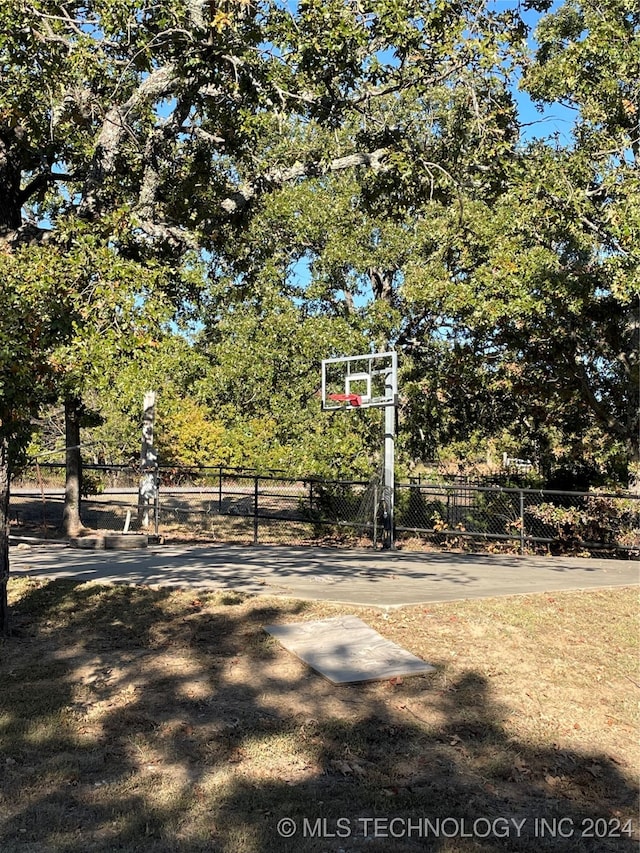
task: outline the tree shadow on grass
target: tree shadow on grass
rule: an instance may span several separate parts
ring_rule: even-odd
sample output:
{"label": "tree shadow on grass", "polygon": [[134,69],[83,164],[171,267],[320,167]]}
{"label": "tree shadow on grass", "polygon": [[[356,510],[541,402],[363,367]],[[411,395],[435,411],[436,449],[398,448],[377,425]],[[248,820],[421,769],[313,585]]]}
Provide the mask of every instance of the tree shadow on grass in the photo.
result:
{"label": "tree shadow on grass", "polygon": [[264,624],[304,618],[310,607],[302,602],[258,599],[232,593],[198,598],[136,587],[101,587],[64,581],[31,586],[15,609],[19,636],[3,642],[2,661],[0,845],[4,853],[16,851],[115,851],[266,853],[350,851],[543,851],[636,851],[638,842],[626,834],[638,792],[611,757],[519,742],[510,735],[504,722],[509,712],[496,701],[486,677],[472,669],[448,679],[447,664],[437,662],[438,673],[397,683],[335,687],[311,672],[262,631]]}

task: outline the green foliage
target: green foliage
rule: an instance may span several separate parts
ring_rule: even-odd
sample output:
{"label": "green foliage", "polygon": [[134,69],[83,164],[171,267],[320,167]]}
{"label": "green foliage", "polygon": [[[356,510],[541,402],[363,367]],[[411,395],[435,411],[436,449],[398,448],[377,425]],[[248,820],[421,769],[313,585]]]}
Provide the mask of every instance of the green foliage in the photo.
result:
{"label": "green foliage", "polygon": [[229,464],[285,469],[293,473],[325,473],[338,471],[346,475],[369,468],[370,453],[367,449],[367,433],[372,426],[366,419],[359,422],[344,416],[336,417],[321,412],[319,393],[320,362],[322,358],[355,346],[365,346],[362,337],[348,321],[319,315],[309,315],[286,300],[269,296],[267,292],[258,305],[245,304],[228,312],[202,342],[201,347],[211,365],[198,390],[227,425]]}
{"label": "green foliage", "polygon": [[[121,357],[116,365],[96,376],[95,384],[85,392],[86,401],[94,408],[99,407],[105,419],[103,424],[91,431],[90,442],[94,449],[94,456],[99,451],[108,462],[121,463],[138,459],[140,454],[142,403],[145,392],[152,389],[157,393],[156,408],[157,428],[156,441],[162,442],[165,425],[169,435],[175,436],[174,420],[184,400],[187,408],[192,406],[197,417],[199,411],[196,402],[189,399],[189,390],[201,377],[205,369],[202,361],[184,336],[158,328],[144,346],[137,346],[128,357]],[[170,461],[173,453],[165,440],[162,448],[164,456],[161,461]],[[180,457],[188,458],[190,451],[176,450]],[[188,421],[182,420],[183,426],[188,427]]]}
{"label": "green foliage", "polygon": [[72,304],[72,296],[59,255],[52,248],[35,247],[2,256],[3,281],[0,290],[0,431],[3,436],[17,442],[14,449],[17,453],[27,440],[32,417],[42,403],[52,396],[57,369],[53,353],[69,333],[69,316]]}
{"label": "green foliage", "polygon": [[105,486],[104,478],[97,474],[91,472],[83,471],[81,481],[81,493],[83,497],[89,497],[94,495],[98,495],[103,493]]}
{"label": "green foliage", "polygon": [[545,17],[537,28],[536,37],[539,45],[536,60],[527,71],[524,85],[538,100],[547,102],[560,101],[572,104],[580,110],[580,120],[589,127],[617,142],[621,130],[637,143],[640,54],[638,47],[640,28],[640,15],[634,0],[609,0],[596,6],[581,0],[567,0],[557,10]]}
{"label": "green foliage", "polygon": [[163,295],[171,274],[166,268],[152,261],[142,263],[121,256],[110,246],[103,235],[81,223],[64,221],[64,239],[73,243],[64,253],[64,274],[73,287],[73,309],[70,315],[71,337],[53,356],[61,375],[64,393],[80,394],[93,387],[108,373],[111,378],[126,363],[136,358],[136,353],[157,345],[157,340],[172,312]]}
{"label": "green foliage", "polygon": [[508,188],[489,206],[483,201],[466,202],[458,224],[447,223],[438,246],[422,263],[418,255],[407,268],[403,286],[406,297],[420,310],[431,310],[439,318],[442,343],[429,342],[415,356],[409,384],[411,405],[430,417],[432,433],[445,442],[471,427],[492,435],[507,421],[523,449],[515,455],[534,457],[547,473],[562,461],[583,458],[624,478],[620,465],[621,448],[629,463],[638,458],[638,333],[636,315],[639,259],[635,246],[630,251],[621,246],[616,228],[631,200],[638,205],[637,185],[626,183],[625,168],[605,161],[589,149],[561,150],[538,141],[511,165]]}

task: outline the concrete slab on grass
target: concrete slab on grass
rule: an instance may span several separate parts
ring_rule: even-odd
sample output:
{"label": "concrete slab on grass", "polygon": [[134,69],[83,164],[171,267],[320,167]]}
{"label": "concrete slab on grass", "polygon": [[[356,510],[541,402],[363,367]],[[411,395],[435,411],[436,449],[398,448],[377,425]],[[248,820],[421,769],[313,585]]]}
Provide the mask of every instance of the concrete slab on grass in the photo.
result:
{"label": "concrete slab on grass", "polygon": [[265,626],[264,630],[279,641],[285,648],[333,683],[340,684],[381,680],[396,677],[424,674],[433,672],[435,668],[396,644],[386,639],[354,615],[300,623]]}

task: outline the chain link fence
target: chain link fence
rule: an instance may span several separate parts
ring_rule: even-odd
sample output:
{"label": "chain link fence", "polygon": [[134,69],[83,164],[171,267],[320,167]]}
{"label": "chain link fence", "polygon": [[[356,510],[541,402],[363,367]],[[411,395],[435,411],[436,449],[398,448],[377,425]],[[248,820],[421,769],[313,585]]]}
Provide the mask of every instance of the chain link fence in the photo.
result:
{"label": "chain link fence", "polygon": [[329,483],[313,479],[302,480],[230,471],[220,469],[207,471],[181,472],[181,486],[164,486],[160,488],[158,517],[160,530],[166,534],[190,535],[244,543],[270,543],[307,544],[357,538],[360,533],[368,535],[367,513],[362,504],[369,487],[367,483]]}
{"label": "chain link fence", "polygon": [[[149,514],[149,526],[142,526],[138,502],[139,468],[122,466],[85,466],[81,514],[84,525],[93,530],[146,531],[174,539],[239,543],[322,544],[377,545],[384,540],[383,495],[379,482],[296,479],[229,468],[158,468],[157,473],[157,496]],[[640,556],[640,496],[624,493],[602,492],[564,492],[451,483],[398,483],[395,498],[395,538],[399,547],[501,547],[524,552],[549,550],[559,553],[594,553],[605,556]],[[12,486],[10,513],[13,526],[61,530],[64,501],[64,467],[48,464],[24,471]]]}
{"label": "chain link fence", "polygon": [[[308,544],[371,541],[375,490],[368,482],[328,482],[317,479],[297,479],[225,468],[157,468],[157,498],[149,510],[149,525],[144,527],[138,501],[139,468],[86,465],[83,472],[82,522],[88,529],[138,532],[144,530],[169,538],[253,544],[263,543]],[[51,464],[25,470],[12,486],[10,513],[12,522],[15,527],[38,527],[53,531],[62,529],[64,501],[64,466]]]}
{"label": "chain link fence", "polygon": [[640,556],[640,495],[600,491],[584,492],[567,492],[521,488],[487,487],[465,484],[448,484],[428,485],[398,484],[396,488],[396,536],[399,544],[417,538],[441,545],[463,544],[474,545],[491,542],[502,542],[521,552],[546,549],[560,553],[598,552],[602,556]]}

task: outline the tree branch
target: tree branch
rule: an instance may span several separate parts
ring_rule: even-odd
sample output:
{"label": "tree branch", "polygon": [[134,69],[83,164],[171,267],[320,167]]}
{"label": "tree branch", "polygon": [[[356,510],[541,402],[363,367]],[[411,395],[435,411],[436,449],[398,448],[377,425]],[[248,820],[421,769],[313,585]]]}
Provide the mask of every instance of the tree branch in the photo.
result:
{"label": "tree branch", "polygon": [[221,206],[228,215],[238,215],[256,197],[263,191],[279,188],[290,182],[303,177],[316,177],[335,172],[343,171],[360,166],[364,166],[378,172],[383,169],[383,160],[389,152],[387,148],[382,148],[371,152],[358,152],[331,160],[327,164],[316,161],[308,163],[298,162],[289,167],[270,169],[254,181],[246,183],[235,192],[222,201]]}
{"label": "tree branch", "polygon": [[585,368],[576,357],[571,365],[572,373],[579,383],[581,391],[585,400],[596,416],[612,433],[626,440],[628,437],[628,433],[624,426],[617,418],[613,417],[607,407],[598,400],[589,381]]}
{"label": "tree branch", "polygon": [[147,219],[139,219],[137,224],[140,229],[145,235],[153,240],[159,240],[179,250],[194,249],[198,249],[198,242],[194,235],[190,232],[165,222],[161,222]]}
{"label": "tree branch", "polygon": [[171,94],[176,90],[179,79],[175,65],[166,65],[155,70],[143,80],[135,91],[123,105],[115,104],[105,115],[101,129],[98,135],[90,168],[84,191],[84,197],[79,210],[80,215],[90,219],[99,212],[99,190],[106,176],[114,171],[116,159],[124,137],[130,132],[129,117],[134,114],[145,104]]}
{"label": "tree branch", "polygon": [[54,235],[54,231],[49,229],[38,226],[30,222],[26,222],[18,228],[0,236],[0,251],[8,250],[12,251],[24,246],[35,245],[48,242]]}
{"label": "tree branch", "polygon": [[51,183],[58,181],[70,181],[74,180],[74,176],[69,174],[63,173],[43,172],[32,179],[19,193],[18,200],[21,206],[27,202],[31,197],[42,189],[45,189]]}

